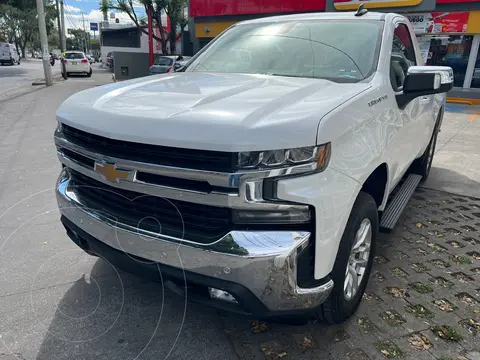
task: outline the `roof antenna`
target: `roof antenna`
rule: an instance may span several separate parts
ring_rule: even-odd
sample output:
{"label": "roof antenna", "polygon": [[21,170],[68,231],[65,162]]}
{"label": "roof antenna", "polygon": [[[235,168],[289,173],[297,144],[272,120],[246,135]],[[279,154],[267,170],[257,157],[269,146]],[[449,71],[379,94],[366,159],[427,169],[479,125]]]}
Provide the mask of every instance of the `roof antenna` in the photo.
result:
{"label": "roof antenna", "polygon": [[355,14],[355,16],[361,16],[367,13],[368,11],[368,10],[364,8],[364,3],[361,3],[358,8]]}

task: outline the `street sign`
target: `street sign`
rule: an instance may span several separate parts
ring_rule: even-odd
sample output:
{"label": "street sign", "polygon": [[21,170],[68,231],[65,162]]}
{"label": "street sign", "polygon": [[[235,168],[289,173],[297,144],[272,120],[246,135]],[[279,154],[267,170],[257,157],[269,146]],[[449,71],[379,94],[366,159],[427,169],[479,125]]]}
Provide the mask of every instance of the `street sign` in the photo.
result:
{"label": "street sign", "polygon": [[90,30],[93,31],[98,31],[98,23],[90,23]]}

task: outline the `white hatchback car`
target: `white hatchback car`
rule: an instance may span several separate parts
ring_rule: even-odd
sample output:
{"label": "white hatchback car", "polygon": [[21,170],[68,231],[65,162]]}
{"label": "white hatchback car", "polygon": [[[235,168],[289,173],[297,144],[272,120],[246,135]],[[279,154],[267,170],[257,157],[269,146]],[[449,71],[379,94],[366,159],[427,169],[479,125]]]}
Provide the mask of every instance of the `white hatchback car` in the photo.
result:
{"label": "white hatchback car", "polygon": [[66,67],[67,76],[72,73],[79,74],[85,74],[90,77],[92,74],[92,68],[89,61],[86,56],[84,52],[76,51],[67,51],[64,56],[64,59]]}

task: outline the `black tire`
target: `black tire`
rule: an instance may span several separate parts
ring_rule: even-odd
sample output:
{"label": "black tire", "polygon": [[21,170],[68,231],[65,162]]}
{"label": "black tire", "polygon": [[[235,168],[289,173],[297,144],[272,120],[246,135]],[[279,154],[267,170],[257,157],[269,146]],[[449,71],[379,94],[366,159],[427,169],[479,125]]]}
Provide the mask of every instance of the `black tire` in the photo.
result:
{"label": "black tire", "polygon": [[10,64],[11,66],[15,65],[15,60],[14,62],[13,57],[10,61]]}
{"label": "black tire", "polygon": [[439,129],[439,125],[441,122],[443,115],[443,110],[441,110],[438,116],[431,138],[429,144],[421,157],[417,159],[415,159],[411,166],[411,172],[422,176],[421,182],[425,182],[428,177],[431,169],[435,152],[437,140]]}
{"label": "black tire", "polygon": [[91,77],[92,76],[92,72],[93,72],[91,68],[90,70],[87,74],[87,77]]}
{"label": "black tire", "polygon": [[[354,204],[344,232],[339,247],[336,260],[331,275],[334,285],[331,293],[327,300],[322,304],[320,309],[317,313],[317,317],[321,320],[330,325],[339,324],[350,318],[356,311],[362,299],[370,274],[373,262],[377,232],[378,232],[378,210],[377,205],[372,196],[364,192],[360,192]],[[350,256],[351,250],[354,244],[357,232],[360,226],[365,219],[370,220],[371,228],[371,241],[370,252],[363,277],[356,293],[351,299],[347,300],[344,291],[344,284],[346,276],[346,271]]]}

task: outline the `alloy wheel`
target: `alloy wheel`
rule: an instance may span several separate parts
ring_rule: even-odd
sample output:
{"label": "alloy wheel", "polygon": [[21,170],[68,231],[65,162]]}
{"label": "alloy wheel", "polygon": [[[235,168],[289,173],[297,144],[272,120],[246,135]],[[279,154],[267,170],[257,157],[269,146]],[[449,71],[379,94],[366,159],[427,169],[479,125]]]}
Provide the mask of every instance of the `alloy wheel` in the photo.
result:
{"label": "alloy wheel", "polygon": [[370,255],[372,238],[372,225],[370,219],[365,218],[361,223],[356,233],[354,241],[347,264],[344,283],[344,295],[346,300],[349,301],[355,297],[361,284],[368,265]]}

